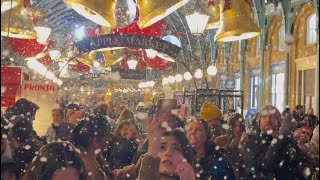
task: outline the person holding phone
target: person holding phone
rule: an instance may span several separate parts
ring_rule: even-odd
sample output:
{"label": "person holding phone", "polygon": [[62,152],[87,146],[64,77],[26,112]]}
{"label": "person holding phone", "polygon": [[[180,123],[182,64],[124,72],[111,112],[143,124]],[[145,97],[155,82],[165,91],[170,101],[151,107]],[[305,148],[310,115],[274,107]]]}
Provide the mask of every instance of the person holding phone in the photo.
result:
{"label": "person holding phone", "polygon": [[148,150],[146,156],[142,160],[141,166],[138,179],[141,180],[148,180],[152,179],[157,180],[195,180],[196,178],[195,173],[191,165],[191,161],[192,157],[191,150],[187,140],[183,132],[177,129],[170,131],[166,131],[166,129],[161,126],[162,121],[166,119],[171,117],[166,114],[159,114],[155,119],[148,121],[147,128],[147,134],[149,141],[148,146]]}

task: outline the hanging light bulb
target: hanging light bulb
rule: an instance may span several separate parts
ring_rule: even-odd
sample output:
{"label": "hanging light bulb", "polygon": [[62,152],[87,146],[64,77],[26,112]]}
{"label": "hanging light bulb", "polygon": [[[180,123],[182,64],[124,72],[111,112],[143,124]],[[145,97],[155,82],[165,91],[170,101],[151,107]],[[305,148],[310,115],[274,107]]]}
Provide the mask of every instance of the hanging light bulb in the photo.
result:
{"label": "hanging light bulb", "polygon": [[192,79],[192,76],[190,72],[186,72],[185,74],[184,72],[184,79],[188,81]]}
{"label": "hanging light bulb", "polygon": [[127,62],[129,69],[135,70],[138,63],[138,61],[134,59],[131,59],[127,61]]}
{"label": "hanging light bulb", "polygon": [[164,77],[162,80],[162,85],[165,85],[169,83],[169,81],[167,77]]}
{"label": "hanging light bulb", "polygon": [[50,50],[49,53],[50,57],[52,60],[56,60],[60,58],[61,54],[62,53],[58,50]]}
{"label": "hanging light bulb", "polygon": [[216,66],[212,65],[207,68],[207,73],[211,76],[213,76],[217,74],[217,70]]}
{"label": "hanging light bulb", "polygon": [[169,76],[168,79],[169,83],[173,84],[175,81],[175,77],[173,76]]}
{"label": "hanging light bulb", "polygon": [[175,77],[175,81],[180,82],[184,79],[183,78],[181,74],[177,74]]}
{"label": "hanging light bulb", "polygon": [[193,35],[201,35],[204,31],[206,26],[209,19],[209,16],[204,12],[203,11],[199,6],[200,6],[200,2],[198,1],[196,1],[195,9],[194,13],[186,16],[187,23],[190,30]]}
{"label": "hanging light bulb", "polygon": [[152,49],[145,49],[147,57],[150,59],[154,59],[157,55],[157,51],[156,51]]}
{"label": "hanging light bulb", "polygon": [[203,73],[201,69],[197,69],[195,72],[195,76],[194,74],[195,78],[199,79],[203,77]]}

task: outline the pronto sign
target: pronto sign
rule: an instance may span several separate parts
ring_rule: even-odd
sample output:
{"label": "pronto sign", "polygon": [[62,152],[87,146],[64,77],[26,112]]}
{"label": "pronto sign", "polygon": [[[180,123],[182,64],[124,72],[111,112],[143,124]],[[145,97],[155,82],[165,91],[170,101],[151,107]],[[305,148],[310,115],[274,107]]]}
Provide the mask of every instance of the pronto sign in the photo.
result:
{"label": "pronto sign", "polygon": [[21,98],[25,98],[33,102],[39,106],[39,110],[37,110],[35,118],[33,125],[35,130],[37,134],[41,136],[45,134],[48,128],[51,124],[52,123],[52,119],[51,112],[55,104],[57,99],[58,87],[56,84],[50,83],[44,83],[32,81],[23,81],[21,89]]}
{"label": "pronto sign", "polygon": [[146,49],[152,49],[157,51],[168,55],[173,58],[177,59],[180,51],[181,51],[181,48],[171,43],[158,38],[155,38],[147,36],[140,35],[126,34],[121,35],[117,34],[106,34],[108,35],[104,35],[88,38],[86,38],[76,43],[75,45],[80,53],[82,54],[94,50],[106,48],[123,47],[141,48]]}

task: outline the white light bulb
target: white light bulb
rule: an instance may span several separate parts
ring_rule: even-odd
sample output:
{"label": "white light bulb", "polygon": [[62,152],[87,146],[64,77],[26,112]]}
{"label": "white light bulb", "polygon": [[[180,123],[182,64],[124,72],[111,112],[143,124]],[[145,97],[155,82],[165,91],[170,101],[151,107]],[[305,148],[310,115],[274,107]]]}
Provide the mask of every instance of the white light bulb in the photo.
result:
{"label": "white light bulb", "polygon": [[211,67],[210,65],[207,69],[207,73],[211,76],[213,76],[217,74],[217,70],[216,66],[211,65]]}
{"label": "white light bulb", "polygon": [[173,84],[175,81],[175,77],[173,76],[169,76],[168,79],[169,83]]}
{"label": "white light bulb", "polygon": [[194,74],[195,78],[197,78],[199,79],[203,77],[203,74],[201,69],[197,69],[195,72],[195,76]]}
{"label": "white light bulb", "polygon": [[190,72],[186,72],[185,74],[184,72],[184,79],[188,81],[192,79],[192,76]]}
{"label": "white light bulb", "polygon": [[169,83],[168,77],[167,79],[166,77],[162,79],[162,85],[165,85]]}
{"label": "white light bulb", "polygon": [[157,55],[157,51],[156,51],[152,49],[145,49],[147,57],[150,59],[154,59]]}
{"label": "white light bulb", "polygon": [[181,74],[177,74],[175,77],[175,81],[180,82],[184,79],[183,78]]}

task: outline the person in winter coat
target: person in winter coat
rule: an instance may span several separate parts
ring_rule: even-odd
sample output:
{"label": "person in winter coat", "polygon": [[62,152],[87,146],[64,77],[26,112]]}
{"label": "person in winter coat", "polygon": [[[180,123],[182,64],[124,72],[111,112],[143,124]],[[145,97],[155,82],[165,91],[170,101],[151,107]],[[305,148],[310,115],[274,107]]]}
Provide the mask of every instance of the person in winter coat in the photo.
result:
{"label": "person in winter coat", "polygon": [[294,112],[292,114],[294,118],[297,122],[298,123],[298,127],[304,126],[303,125],[305,118],[304,107],[301,105],[297,105]]}
{"label": "person in winter coat", "polygon": [[195,171],[197,175],[197,179],[224,179],[225,177],[228,179],[235,179],[234,173],[230,163],[224,158],[222,153],[219,151],[219,147],[214,144],[210,139],[210,134],[208,126],[206,122],[202,120],[197,120],[195,119],[188,122],[186,126],[186,136],[189,142],[195,153],[193,160]]}
{"label": "person in winter coat", "polygon": [[121,169],[117,169],[112,171],[109,167],[108,162],[102,156],[102,151],[107,151],[108,145],[111,141],[110,125],[109,125],[104,116],[94,115],[88,116],[88,120],[81,121],[73,130],[73,140],[74,144],[80,151],[80,155],[83,161],[85,169],[89,172],[86,176],[86,180],[135,180],[138,176],[139,171],[141,164],[141,159],[138,160],[137,163],[129,166],[127,166]]}
{"label": "person in winter coat", "polygon": [[51,110],[52,115],[52,119],[53,121],[51,125],[48,129],[45,136],[46,136],[46,139],[47,143],[54,142],[52,141],[56,141],[60,138],[62,138],[62,135],[60,133],[60,127],[63,122],[63,116],[64,118],[63,110],[59,108],[58,108]]}
{"label": "person in winter coat", "polygon": [[306,118],[307,122],[308,120],[308,125],[312,130],[319,124],[319,120],[317,116],[314,115],[314,111],[313,108],[309,108],[305,118]]}
{"label": "person in winter coat", "polygon": [[245,175],[246,179],[295,179],[306,179],[305,175],[311,175],[302,173],[309,168],[313,168],[314,166],[313,162],[308,157],[304,156],[293,137],[293,131],[297,128],[297,124],[291,115],[288,115],[282,119],[280,113],[276,107],[269,105],[261,109],[257,118],[257,120],[261,133],[256,135],[250,135],[244,132],[240,141],[240,149],[246,168]]}
{"label": "person in winter coat", "polygon": [[148,120],[147,129],[147,134],[149,141],[148,146],[148,150],[146,156],[142,160],[138,180],[195,180],[195,173],[191,165],[191,161],[192,157],[191,150],[185,137],[184,133],[179,130],[167,131],[161,126],[164,116],[159,115],[154,120]]}
{"label": "person in winter coat", "polygon": [[245,121],[241,114],[237,113],[235,113],[230,115],[227,124],[228,129],[227,130],[227,134],[222,136],[217,137],[215,140],[215,144],[220,147],[224,156],[232,166],[237,179],[242,179],[244,175],[243,163],[242,160],[240,152],[238,147],[243,132],[245,132]]}
{"label": "person in winter coat", "polygon": [[27,118],[21,117],[17,117],[17,121],[13,126],[11,130],[11,143],[13,151],[13,159],[17,164],[20,175],[21,174],[25,173],[27,165],[29,164],[35,155],[36,151],[38,151],[42,145],[33,139],[33,131],[34,131],[31,123]]}
{"label": "person in winter coat", "polygon": [[129,137],[129,132],[132,125],[132,123],[128,121],[122,121],[118,126],[113,137],[112,141],[109,146],[108,151],[106,154],[111,169],[120,169],[126,166],[131,164],[134,156],[137,150],[137,142],[135,138],[133,138]]}
{"label": "person in winter coat", "polygon": [[110,131],[110,127],[106,120],[103,116],[95,115],[89,116],[89,121],[85,120],[80,122],[73,130],[73,141],[75,146],[80,149],[81,155],[82,160],[83,158],[84,166],[92,173],[88,174],[86,178],[93,179],[108,179],[100,164],[98,163],[97,158],[101,151],[102,151],[106,148],[111,137]]}
{"label": "person in winter coat", "polygon": [[80,109],[80,107],[76,104],[69,104],[67,107],[65,117],[66,121],[61,123],[59,130],[59,133],[57,139],[59,139],[63,141],[71,141],[72,137],[72,134],[73,130],[80,121],[84,119],[86,111],[84,109]]}
{"label": "person in winter coat", "polygon": [[20,175],[18,169],[17,164],[15,162],[11,161],[1,161],[1,179],[4,180],[19,180]]}
{"label": "person in winter coat", "polygon": [[221,124],[222,120],[222,114],[220,109],[216,106],[206,101],[201,108],[201,110],[199,114],[201,118],[201,119],[205,120],[208,124],[211,135],[212,142],[217,137],[225,134],[225,130],[223,129]]}
{"label": "person in winter coat", "polygon": [[38,180],[46,180],[44,179],[57,180],[65,179],[72,180],[85,180],[90,172],[86,169],[82,160],[79,150],[74,147],[70,142],[64,141],[57,142],[53,142],[46,145],[41,148],[30,165],[28,167],[27,171],[21,180],[31,180],[29,179]]}

